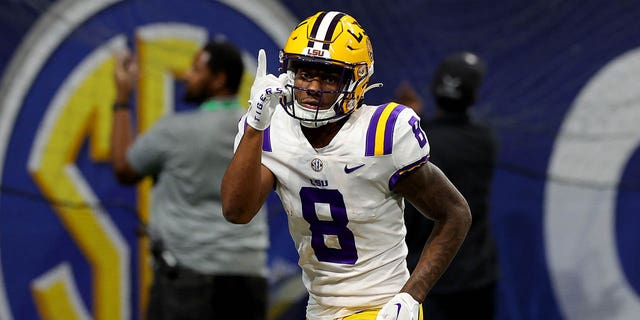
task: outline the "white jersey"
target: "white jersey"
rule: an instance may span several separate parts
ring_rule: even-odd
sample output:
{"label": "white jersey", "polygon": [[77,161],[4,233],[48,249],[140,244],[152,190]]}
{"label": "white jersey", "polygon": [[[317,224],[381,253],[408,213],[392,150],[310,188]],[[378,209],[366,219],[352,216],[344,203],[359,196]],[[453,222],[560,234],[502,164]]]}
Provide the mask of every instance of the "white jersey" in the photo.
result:
{"label": "white jersey", "polygon": [[[322,148],[314,149],[303,134],[299,122],[279,107],[273,114],[271,125],[264,133],[262,163],[273,172],[277,180],[276,190],[288,215],[289,229],[300,257],[299,264],[303,271],[303,281],[310,295],[307,311],[308,320],[340,318],[356,312],[382,306],[402,288],[409,276],[405,260],[407,253],[403,212],[404,205],[402,197],[392,191],[400,176],[426,163],[430,148],[419,123],[419,117],[409,108],[394,103],[378,106],[363,106],[354,112],[330,143]],[[241,138],[246,124],[243,117],[236,140],[236,148]]]}

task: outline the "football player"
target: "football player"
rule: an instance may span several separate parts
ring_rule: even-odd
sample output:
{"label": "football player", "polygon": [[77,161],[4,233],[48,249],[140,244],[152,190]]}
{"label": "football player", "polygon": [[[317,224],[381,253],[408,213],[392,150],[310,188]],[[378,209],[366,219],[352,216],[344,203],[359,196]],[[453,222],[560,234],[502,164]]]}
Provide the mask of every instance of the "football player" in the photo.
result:
{"label": "football player", "polygon": [[[421,319],[420,303],[451,261],[464,239],[471,222],[469,208],[465,200],[439,169],[428,161],[429,145],[418,116],[410,108],[394,103],[371,106],[363,104],[364,93],[375,85],[369,85],[374,63],[371,43],[367,34],[354,18],[344,13],[332,11],[317,13],[296,25],[280,55],[280,76],[266,74],[266,56],[264,50],[259,51],[256,77],[251,90],[248,112],[239,123],[235,155],[223,177],[222,188],[223,211],[226,219],[234,223],[246,223],[251,220],[274,186],[286,210],[290,232],[299,253],[299,264],[303,272],[303,281],[309,293],[307,319],[375,319],[412,320]],[[404,199],[410,201],[427,217],[435,221],[435,227],[426,245],[416,271],[410,277],[406,263],[407,248],[404,239],[406,231],[403,217]]]}

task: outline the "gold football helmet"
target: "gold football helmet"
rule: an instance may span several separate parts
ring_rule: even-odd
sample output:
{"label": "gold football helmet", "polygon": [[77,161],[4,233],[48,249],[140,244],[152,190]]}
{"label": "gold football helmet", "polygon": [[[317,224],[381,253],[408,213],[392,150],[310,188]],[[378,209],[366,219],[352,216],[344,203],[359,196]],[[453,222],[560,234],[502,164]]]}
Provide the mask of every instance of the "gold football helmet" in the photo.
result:
{"label": "gold football helmet", "polygon": [[[291,33],[284,48],[280,53],[280,72],[285,72],[289,75],[286,87],[291,91],[291,101],[285,101],[285,109],[289,115],[300,120],[304,126],[315,127],[343,118],[361,106],[369,80],[373,73],[373,52],[370,40],[365,31],[353,17],[341,12],[331,11],[329,12],[319,12],[298,24]],[[319,64],[342,70],[340,84],[338,91],[324,91],[320,93],[339,93],[337,100],[329,109],[325,110],[305,108],[295,100],[294,90],[306,90],[295,86],[293,81],[297,65],[302,64]]]}

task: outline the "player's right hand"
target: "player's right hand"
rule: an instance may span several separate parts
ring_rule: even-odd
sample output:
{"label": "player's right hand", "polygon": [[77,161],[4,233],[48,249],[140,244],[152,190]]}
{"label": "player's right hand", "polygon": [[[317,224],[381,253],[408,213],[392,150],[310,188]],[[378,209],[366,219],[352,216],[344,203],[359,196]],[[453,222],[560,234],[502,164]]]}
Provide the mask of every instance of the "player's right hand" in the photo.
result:
{"label": "player's right hand", "polygon": [[273,113],[280,102],[281,98],[286,95],[285,85],[286,83],[286,74],[282,74],[278,77],[266,73],[266,55],[264,49],[260,49],[258,55],[258,62],[257,69],[254,81],[250,91],[249,108],[246,120],[248,125],[259,131],[265,130],[270,124]]}
{"label": "player's right hand", "polygon": [[396,294],[389,302],[388,301],[378,313],[376,320],[419,320],[419,303],[412,296],[405,292]]}

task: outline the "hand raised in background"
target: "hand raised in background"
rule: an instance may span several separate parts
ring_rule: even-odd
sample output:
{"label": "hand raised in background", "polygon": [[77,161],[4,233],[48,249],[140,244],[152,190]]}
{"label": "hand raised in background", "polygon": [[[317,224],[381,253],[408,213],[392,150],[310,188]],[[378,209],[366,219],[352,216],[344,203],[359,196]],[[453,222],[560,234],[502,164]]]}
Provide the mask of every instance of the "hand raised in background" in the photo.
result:
{"label": "hand raised in background", "polygon": [[124,103],[128,102],[130,94],[133,90],[138,78],[138,67],[135,56],[127,49],[123,50],[123,51],[114,53],[115,66],[114,67],[114,77],[116,88],[116,102]]}

